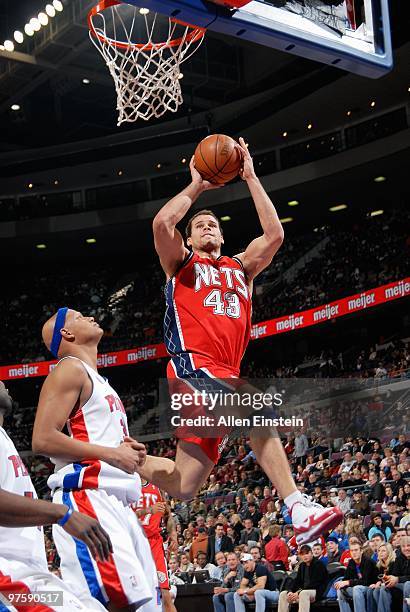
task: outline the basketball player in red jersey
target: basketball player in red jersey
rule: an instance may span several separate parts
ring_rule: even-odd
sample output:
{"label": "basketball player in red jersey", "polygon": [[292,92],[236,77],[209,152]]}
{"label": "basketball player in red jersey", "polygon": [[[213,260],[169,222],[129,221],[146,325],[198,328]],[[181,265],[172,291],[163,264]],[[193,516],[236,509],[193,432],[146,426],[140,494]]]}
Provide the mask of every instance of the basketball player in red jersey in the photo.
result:
{"label": "basketball player in red jersey", "polygon": [[141,495],[139,501],[132,506],[141,523],[149,542],[157,571],[159,586],[160,586],[163,606],[165,612],[177,612],[171,596],[166,557],[161,533],[163,521],[165,521],[169,539],[168,549],[172,552],[177,552],[177,537],[175,523],[170,513],[170,509],[158,487],[148,482],[142,482]]}
{"label": "basketball player in red jersey", "polygon": [[[185,216],[198,197],[205,191],[216,187],[202,178],[191,160],[190,166],[192,181],[190,185],[164,205],[153,221],[155,247],[167,279],[166,293],[165,340],[171,358],[168,368],[168,377],[182,381],[205,379],[212,381],[237,377],[242,357],[250,337],[252,281],[268,266],[283,242],[284,232],[274,206],[255,173],[252,159],[242,137],[239,146],[243,159],[241,177],[247,184],[257,212],[263,233],[253,240],[244,251],[233,257],[221,256],[221,247],[224,242],[218,218],[210,211],[199,211],[187,223],[187,248],[176,226]],[[299,544],[313,540],[322,532],[334,527],[343,518],[338,508],[325,508],[313,503],[298,491],[292,478],[288,462],[279,437],[267,430],[265,435],[250,433],[250,442],[259,464],[268,476],[289,508]],[[194,496],[209,475],[218,459],[222,448],[221,439],[215,438],[204,439],[190,436],[179,441],[175,462],[163,458],[149,457],[139,471],[143,477],[175,497],[188,499]]]}

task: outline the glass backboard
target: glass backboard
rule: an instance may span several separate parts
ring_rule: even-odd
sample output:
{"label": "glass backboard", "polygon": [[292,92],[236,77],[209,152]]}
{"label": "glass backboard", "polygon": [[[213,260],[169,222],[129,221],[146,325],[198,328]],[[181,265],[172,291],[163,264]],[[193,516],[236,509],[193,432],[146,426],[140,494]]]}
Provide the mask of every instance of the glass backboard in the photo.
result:
{"label": "glass backboard", "polygon": [[205,27],[209,30],[246,40],[338,67],[350,72],[374,78],[379,77],[391,70],[393,65],[388,0],[254,0],[237,9],[230,9],[220,5],[220,0],[209,2],[198,0],[126,0],[131,4],[173,17],[179,20]]}

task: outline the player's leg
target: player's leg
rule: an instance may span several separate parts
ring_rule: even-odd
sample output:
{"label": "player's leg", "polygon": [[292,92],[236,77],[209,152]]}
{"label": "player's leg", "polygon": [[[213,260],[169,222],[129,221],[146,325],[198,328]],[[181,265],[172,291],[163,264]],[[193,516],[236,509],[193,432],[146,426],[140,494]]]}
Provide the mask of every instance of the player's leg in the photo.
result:
{"label": "player's leg", "polygon": [[190,499],[195,496],[197,492],[207,479],[214,467],[215,461],[211,460],[202,448],[198,445],[181,439],[178,444],[175,461],[160,457],[148,456],[144,465],[137,470],[142,478],[154,484],[165,491],[172,496],[181,499]]}
{"label": "player's leg", "polygon": [[267,429],[266,432],[251,433],[250,442],[258,463],[272,482],[285,502],[290,511],[297,539],[299,545],[313,540],[325,531],[333,529],[344,518],[339,508],[325,508],[312,502],[298,491],[292,477],[289,464],[278,433]]}
{"label": "player's leg", "polygon": [[177,612],[177,610],[173,602],[173,600],[171,596],[170,590],[166,589],[161,589],[162,600],[163,604],[163,608],[164,612]]}
{"label": "player's leg", "polygon": [[93,559],[85,545],[81,542],[73,538],[57,525],[53,525],[53,536],[61,561],[61,571],[63,579],[82,602],[86,603],[92,596],[105,605],[109,605],[110,612],[132,612],[153,598],[139,559],[136,554],[132,535],[129,527],[127,510],[118,499],[102,490],[82,490],[71,493],[64,493],[60,490],[55,493],[53,500],[57,503],[64,503],[88,515],[98,519],[110,536],[114,551],[108,560],[103,562]]}

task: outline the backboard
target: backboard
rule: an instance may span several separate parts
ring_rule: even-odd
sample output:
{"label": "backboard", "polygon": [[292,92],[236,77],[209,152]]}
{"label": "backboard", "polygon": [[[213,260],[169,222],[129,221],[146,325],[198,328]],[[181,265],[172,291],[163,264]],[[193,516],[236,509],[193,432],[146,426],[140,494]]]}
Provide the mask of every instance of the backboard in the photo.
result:
{"label": "backboard", "polygon": [[393,62],[389,16],[388,0],[253,0],[238,9],[229,9],[216,3],[203,0],[126,0],[131,4],[173,17],[188,23],[204,27],[211,31],[217,32],[253,42],[338,67],[347,71],[372,78],[378,78],[392,69]]}

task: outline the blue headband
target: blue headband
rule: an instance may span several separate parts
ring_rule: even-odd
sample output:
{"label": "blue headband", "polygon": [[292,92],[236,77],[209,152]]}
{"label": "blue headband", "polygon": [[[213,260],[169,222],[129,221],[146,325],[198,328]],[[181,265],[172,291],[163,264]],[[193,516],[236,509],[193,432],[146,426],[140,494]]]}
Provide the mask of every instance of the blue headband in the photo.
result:
{"label": "blue headband", "polygon": [[62,338],[60,330],[64,327],[66,316],[68,311],[68,307],[63,307],[58,310],[55,324],[50,348],[51,353],[57,358]]}

